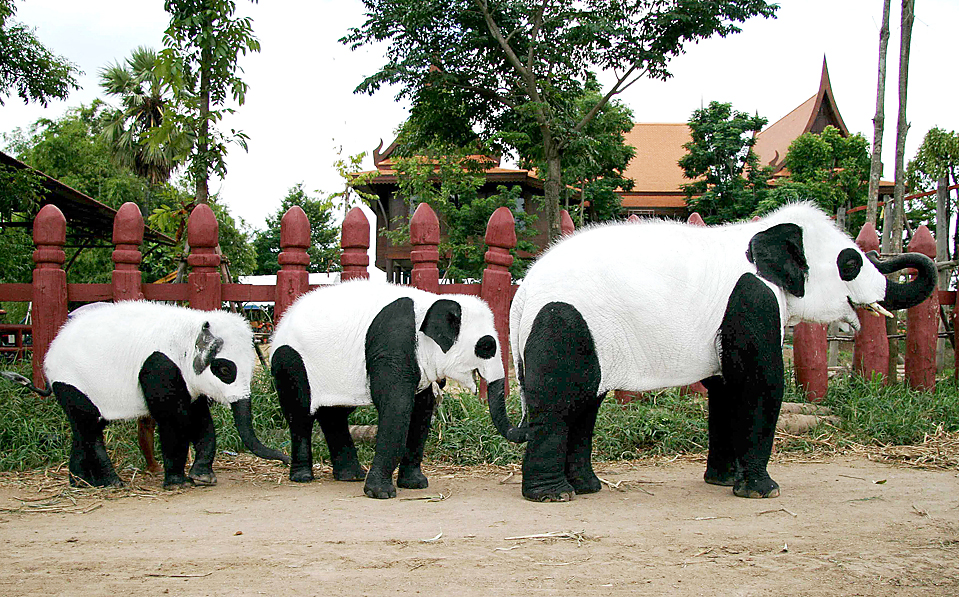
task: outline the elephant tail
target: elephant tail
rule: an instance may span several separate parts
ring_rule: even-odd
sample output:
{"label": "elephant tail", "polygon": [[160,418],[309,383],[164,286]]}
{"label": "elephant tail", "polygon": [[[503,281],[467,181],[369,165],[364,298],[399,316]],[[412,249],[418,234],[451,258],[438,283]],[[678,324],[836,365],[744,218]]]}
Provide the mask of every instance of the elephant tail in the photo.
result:
{"label": "elephant tail", "polygon": [[23,386],[41,396],[46,397],[51,395],[52,391],[48,383],[45,389],[38,388],[32,384],[31,380],[30,380],[24,376],[12,371],[0,371],[0,377]]}

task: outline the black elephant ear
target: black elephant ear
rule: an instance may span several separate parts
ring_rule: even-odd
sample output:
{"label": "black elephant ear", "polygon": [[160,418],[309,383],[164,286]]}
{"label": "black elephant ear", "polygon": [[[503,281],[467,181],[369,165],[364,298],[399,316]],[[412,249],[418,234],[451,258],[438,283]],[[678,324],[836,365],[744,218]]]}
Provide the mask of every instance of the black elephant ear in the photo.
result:
{"label": "black elephant ear", "polygon": [[791,223],[785,223],[776,225],[753,236],[749,243],[747,257],[750,262],[756,265],[758,274],[796,297],[803,297],[805,293],[805,281],[809,269],[804,252],[801,226]]}
{"label": "black elephant ear", "polygon": [[461,307],[458,302],[447,299],[439,299],[430,307],[420,327],[420,331],[435,341],[440,347],[444,353],[448,352],[459,336],[461,321]]}

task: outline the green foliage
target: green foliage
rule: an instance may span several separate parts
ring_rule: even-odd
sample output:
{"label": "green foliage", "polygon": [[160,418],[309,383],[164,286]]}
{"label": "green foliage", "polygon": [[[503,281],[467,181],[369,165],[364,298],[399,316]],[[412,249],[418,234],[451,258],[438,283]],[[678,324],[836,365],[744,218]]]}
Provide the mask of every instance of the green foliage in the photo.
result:
{"label": "green foliage", "polygon": [[41,43],[27,25],[12,20],[17,10],[13,0],[0,0],[0,106],[4,106],[4,99],[14,93],[26,103],[39,101],[45,108],[50,99],[66,99],[70,91],[79,87],[74,75],[82,74],[75,65],[64,58],[54,54]]}
{"label": "green foliage", "polygon": [[[475,155],[468,149],[434,143],[418,155],[411,157],[394,157],[394,163],[399,187],[397,194],[407,200],[411,217],[419,203],[427,202],[436,214],[445,237],[440,244],[442,278],[453,280],[480,279],[485,266],[484,257],[486,249],[484,241],[488,221],[494,211],[503,206],[509,207],[518,225],[518,247],[513,250],[514,262],[510,272],[520,277],[528,264],[517,256],[517,250],[534,252],[536,247],[522,237],[531,235],[533,217],[518,209],[517,204],[521,191],[520,186],[506,187],[500,184],[494,192],[483,191],[486,167],[490,166],[488,158]],[[386,234],[395,245],[409,243],[409,223],[407,217],[399,216],[394,223],[394,228]]]}
{"label": "green foliage", "polygon": [[[909,162],[906,172],[906,186],[909,191],[917,193],[936,189],[941,179],[947,185],[959,183],[959,133],[934,127],[927,132],[914,159]],[[907,217],[912,222],[924,223],[934,230],[939,216],[937,209],[938,199],[936,193],[905,202]],[[946,211],[943,215],[944,221],[948,223],[957,209],[957,199],[959,191],[947,192]],[[951,252],[954,257],[959,246],[959,230],[954,235]]]}
{"label": "green foliage", "polygon": [[731,104],[713,101],[708,107],[695,110],[689,122],[692,140],[683,146],[689,152],[678,161],[686,177],[695,181],[683,186],[690,210],[698,212],[708,225],[745,219],[752,214],[767,193],[767,182],[772,173],[771,168],[760,166],[758,158],[752,149],[755,143],[755,135],[768,121],[764,118],[733,110]]}
{"label": "green foliage", "polygon": [[310,257],[309,272],[338,271],[340,250],[339,243],[340,229],[333,224],[333,204],[331,200],[310,197],[304,190],[301,182],[290,188],[276,212],[266,218],[266,229],[257,232],[253,241],[253,246],[256,256],[256,267],[253,273],[263,275],[275,275],[279,270],[278,258],[280,251],[280,226],[282,218],[291,207],[298,206],[303,209],[310,223],[311,233],[310,246],[307,250]]}
{"label": "green foliage", "polygon": [[[828,126],[820,134],[806,133],[798,137],[791,143],[785,159],[785,166],[789,171],[789,178],[776,185],[758,211],[765,212],[789,201],[800,200],[813,201],[828,213],[834,213],[840,208],[847,209],[865,204],[867,199],[870,162],[868,143],[860,133],[844,138],[836,127]],[[848,229],[855,229],[856,223],[847,222]]]}
{"label": "green foliage", "polygon": [[189,174],[197,187],[198,202],[206,202],[208,181],[211,172],[223,178],[226,173],[227,144],[236,143],[245,149],[249,137],[241,131],[231,130],[229,136],[217,128],[224,115],[234,111],[226,105],[230,101],[243,106],[248,87],[239,76],[239,57],[249,52],[259,52],[261,46],[252,31],[252,18],[235,18],[236,4],[233,0],[165,0],[164,8],[172,17],[163,39],[165,48],[160,53],[157,66],[159,75],[173,90],[179,109],[168,114],[159,127],[153,128],[148,136],[149,143],[156,149],[185,130],[195,138],[187,158]]}
{"label": "green foliage", "polygon": [[[669,78],[668,63],[688,44],[717,35],[724,36],[740,31],[736,25],[753,16],[772,17],[778,7],[759,0],[708,2],[681,2],[588,0],[580,3],[569,0],[536,4],[518,0],[364,0],[367,21],[340,40],[354,49],[385,43],[386,64],[358,85],[356,92],[373,93],[385,86],[397,86],[398,97],[411,100],[411,116],[422,130],[451,131],[449,141],[461,146],[471,131],[480,131],[485,141],[498,143],[534,160],[533,144],[548,165],[545,198],[547,221],[551,237],[559,235],[558,213],[562,182],[561,164],[568,148],[609,100],[643,76],[661,79]],[[616,82],[580,116],[576,104],[599,71],[616,73]]]}

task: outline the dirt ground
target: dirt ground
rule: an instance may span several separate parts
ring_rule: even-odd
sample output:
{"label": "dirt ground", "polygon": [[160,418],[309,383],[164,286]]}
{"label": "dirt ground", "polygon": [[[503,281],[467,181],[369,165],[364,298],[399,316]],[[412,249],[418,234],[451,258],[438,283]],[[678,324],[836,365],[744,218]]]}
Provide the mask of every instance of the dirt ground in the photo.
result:
{"label": "dirt ground", "polygon": [[959,595],[959,477],[956,470],[921,470],[877,463],[860,456],[831,457],[819,462],[778,461],[769,468],[783,489],[780,499],[750,500],[733,497],[731,490],[702,483],[702,461],[616,463],[596,466],[599,476],[609,483],[602,492],[559,504],[535,504],[521,499],[518,470],[506,468],[431,468],[428,490],[400,490],[397,500],[375,500],[363,497],[362,484],[333,482],[327,468],[310,485],[291,485],[282,466],[256,464],[242,456],[218,465],[219,485],[166,493],[158,487],[160,479],[139,475],[126,490],[71,490],[65,486],[62,471],[0,476],[0,595],[351,595],[649,595],[834,596],[845,595]]}

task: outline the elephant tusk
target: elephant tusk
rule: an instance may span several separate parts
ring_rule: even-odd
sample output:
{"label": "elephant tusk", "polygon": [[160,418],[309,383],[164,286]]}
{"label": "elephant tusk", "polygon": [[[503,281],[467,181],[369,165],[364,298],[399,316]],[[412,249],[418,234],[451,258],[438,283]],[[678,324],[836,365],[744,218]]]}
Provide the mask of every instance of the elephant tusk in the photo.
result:
{"label": "elephant tusk", "polygon": [[877,316],[893,317],[894,315],[882,306],[877,302],[875,302],[870,304],[861,306],[866,310]]}

